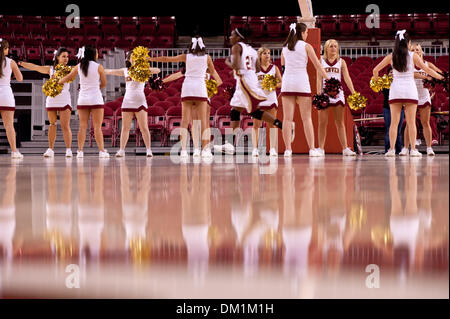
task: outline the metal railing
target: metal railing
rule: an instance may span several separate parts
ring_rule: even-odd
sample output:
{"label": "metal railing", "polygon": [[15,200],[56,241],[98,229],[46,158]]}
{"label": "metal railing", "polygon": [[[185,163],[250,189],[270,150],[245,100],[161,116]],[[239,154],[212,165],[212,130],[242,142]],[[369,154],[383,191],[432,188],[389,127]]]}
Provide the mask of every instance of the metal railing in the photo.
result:
{"label": "metal railing", "polygon": [[[381,56],[385,56],[393,51],[394,45],[390,46],[383,46],[379,47],[371,46],[347,46],[349,47],[343,46],[339,48],[339,55],[355,59],[362,56],[368,56],[372,58],[377,58]],[[436,58],[440,56],[449,54],[449,48],[442,45],[433,45],[429,46],[421,46],[425,56],[432,56]]]}

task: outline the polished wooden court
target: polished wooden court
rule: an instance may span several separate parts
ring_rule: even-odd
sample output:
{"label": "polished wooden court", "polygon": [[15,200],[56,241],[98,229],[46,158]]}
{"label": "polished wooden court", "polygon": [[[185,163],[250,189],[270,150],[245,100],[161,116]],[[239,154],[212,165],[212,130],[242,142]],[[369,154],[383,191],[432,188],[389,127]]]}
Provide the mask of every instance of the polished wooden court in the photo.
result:
{"label": "polished wooden court", "polygon": [[276,160],[229,157],[216,157],[211,163],[202,160],[174,163],[168,155],[151,158],[128,156],[124,159],[88,157],[79,159],[28,157],[18,161],[0,156],[0,297],[113,298],[448,298],[449,156],[441,154],[435,157],[386,159],[383,155],[351,158],[328,154],[325,159],[296,156],[289,160],[280,157]]}

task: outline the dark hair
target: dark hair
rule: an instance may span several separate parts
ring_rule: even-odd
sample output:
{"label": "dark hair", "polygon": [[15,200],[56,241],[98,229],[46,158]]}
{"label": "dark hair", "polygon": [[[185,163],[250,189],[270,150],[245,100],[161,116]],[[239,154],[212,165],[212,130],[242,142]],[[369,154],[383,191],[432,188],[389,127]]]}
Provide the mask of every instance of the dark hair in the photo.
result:
{"label": "dark hair", "polygon": [[395,46],[392,55],[392,64],[394,69],[400,72],[405,72],[407,68],[407,58],[409,54],[408,45],[410,41],[410,37],[409,37],[408,33],[404,33],[404,39],[400,40],[398,35],[396,37],[395,42]]}
{"label": "dark hair", "polygon": [[[192,43],[190,43],[188,48],[189,52],[189,53],[194,55],[201,56],[205,54],[206,52],[206,47],[200,48],[199,44],[197,43],[195,48],[193,50],[192,47]],[[200,38],[197,36],[193,38]]]}
{"label": "dark hair", "polygon": [[85,47],[84,56],[80,61],[80,67],[82,71],[85,76],[88,76],[88,72],[89,62],[91,61],[95,61],[96,55],[96,49],[94,46],[90,45],[86,45]]}
{"label": "dark hair", "polygon": [[293,51],[298,40],[304,40],[301,34],[307,30],[307,28],[306,24],[302,23],[296,23],[296,30],[295,34],[292,30],[289,33],[287,38],[283,44],[283,47],[287,45],[289,50]]}
{"label": "dark hair", "polygon": [[133,50],[131,50],[127,52],[126,57],[125,65],[128,70],[131,66],[132,65],[130,59],[131,59],[132,51]]}
{"label": "dark hair", "polygon": [[59,64],[58,59],[61,54],[65,52],[70,52],[64,47],[60,47],[57,51],[55,55],[54,64],[53,62],[53,67],[55,67]]}
{"label": "dark hair", "polygon": [[6,68],[6,59],[4,53],[4,49],[9,48],[9,44],[7,40],[3,39],[1,43],[0,41],[0,77],[4,76],[3,75],[3,69],[4,65]]}
{"label": "dark hair", "polygon": [[244,41],[241,42],[246,42],[250,36],[251,35],[251,31],[249,29],[240,27],[239,28],[235,28],[233,31],[237,30],[236,34]]}

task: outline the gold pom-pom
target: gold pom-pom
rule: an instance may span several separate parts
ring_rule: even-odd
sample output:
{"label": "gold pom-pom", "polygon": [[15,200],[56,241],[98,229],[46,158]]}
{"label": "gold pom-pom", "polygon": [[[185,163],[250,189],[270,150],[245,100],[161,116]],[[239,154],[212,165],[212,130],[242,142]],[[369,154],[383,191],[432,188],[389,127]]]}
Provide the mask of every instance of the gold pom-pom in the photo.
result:
{"label": "gold pom-pom", "polygon": [[355,111],[362,109],[366,107],[367,99],[358,92],[355,91],[352,95],[348,96],[347,101],[348,104],[350,108],[351,109]]}
{"label": "gold pom-pom", "polygon": [[216,94],[218,93],[218,88],[217,83],[214,79],[210,79],[205,81],[206,82],[206,86],[209,99],[210,98]]}
{"label": "gold pom-pom", "polygon": [[390,86],[393,80],[393,77],[390,75],[386,74],[384,75],[383,75],[381,79],[382,79],[383,90],[384,89],[390,89]]}
{"label": "gold pom-pom", "polygon": [[266,91],[272,92],[273,91],[276,89],[278,82],[275,76],[274,76],[270,74],[266,74],[263,79],[262,82],[262,88]]}
{"label": "gold pom-pom", "polygon": [[64,86],[58,83],[60,79],[61,78],[53,77],[52,77],[44,83],[42,90],[45,95],[49,97],[55,97],[61,93]]}
{"label": "gold pom-pom", "polygon": [[146,47],[139,46],[135,48],[134,47],[131,57],[133,61],[133,65],[129,68],[128,73],[133,80],[139,82],[146,82],[151,76],[150,64],[147,59],[149,51]]}
{"label": "gold pom-pom", "polygon": [[[54,77],[60,79],[66,76],[72,71],[72,67],[67,65],[62,64],[58,64],[55,68],[55,70]],[[68,83],[72,82],[74,80],[67,82]]]}
{"label": "gold pom-pom", "polygon": [[382,77],[378,77],[378,79],[376,80],[372,77],[370,81],[370,87],[373,91],[378,93],[379,92],[383,89],[383,81]]}

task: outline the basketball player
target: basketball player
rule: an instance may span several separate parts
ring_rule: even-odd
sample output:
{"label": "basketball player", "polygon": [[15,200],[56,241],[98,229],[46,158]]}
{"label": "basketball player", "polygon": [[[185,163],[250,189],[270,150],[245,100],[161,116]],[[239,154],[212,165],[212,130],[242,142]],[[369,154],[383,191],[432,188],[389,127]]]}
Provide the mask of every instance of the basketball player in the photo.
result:
{"label": "basketball player", "polygon": [[[122,125],[120,141],[120,148],[116,154],[116,157],[125,157],[125,148],[129,137],[129,133],[133,117],[136,117],[139,127],[143,137],[146,148],[146,157],[152,157],[153,155],[151,149],[151,139],[148,124],[147,111],[148,107],[144,90],[145,83],[132,80],[128,73],[129,68],[132,66],[133,61],[131,56],[133,51],[128,51],[126,58],[126,68],[116,69],[105,69],[105,75],[125,76],[126,85],[126,92],[121,106],[122,116]],[[151,68],[151,74],[158,74],[161,70],[157,68]]]}
{"label": "basketball player", "polygon": [[[271,92],[262,89],[262,81],[265,75],[269,74],[277,78],[277,89],[281,87],[282,76],[278,67],[271,63],[270,49],[264,47],[260,47],[257,52],[260,63],[260,70],[257,74],[258,80],[258,85],[265,94],[267,100],[259,104],[260,110],[265,110],[275,118],[277,114],[278,104],[276,89]],[[258,149],[258,133],[261,126],[261,120],[256,119],[254,120],[252,137],[253,149],[252,156],[256,157],[259,156]],[[269,123],[268,127],[270,131],[270,157],[278,157],[278,152],[275,144],[277,137],[277,131],[271,129],[275,127]]]}
{"label": "basketball player", "polygon": [[[431,105],[431,99],[429,90],[423,86],[423,79],[431,79],[427,75],[422,69],[415,67],[414,77],[418,92],[419,98],[418,104],[418,108],[420,116],[421,123],[423,128],[423,133],[427,146],[427,156],[434,156],[435,154],[432,148],[432,130],[430,125]],[[437,72],[443,72],[433,64],[424,60],[423,56],[423,52],[420,44],[414,44],[413,47],[413,51],[421,58],[423,63],[428,67]],[[409,152],[409,146],[411,143],[409,137],[408,126],[406,126],[404,134],[404,146],[402,150],[399,155],[402,156],[407,156]],[[412,143],[416,142],[414,139]]]}
{"label": "basketball player", "polygon": [[[318,131],[319,146],[318,150],[321,156],[325,155],[324,148],[326,137],[329,114],[330,107],[332,111],[335,119],[335,124],[337,129],[337,133],[343,150],[342,153],[345,156],[356,156],[356,153],[354,152],[348,147],[345,128],[344,118],[345,110],[345,99],[343,89],[341,89],[335,98],[330,97],[330,101],[329,108],[323,109],[318,111],[319,122]],[[324,54],[321,60],[322,66],[325,70],[330,78],[334,78],[341,81],[342,77],[345,81],[352,94],[355,92],[352,81],[349,75],[348,69],[345,61],[339,57],[339,50],[338,43],[335,39],[330,39],[325,42],[324,49]],[[318,92],[322,91],[325,85],[325,81],[322,81],[319,74],[318,83],[322,83],[322,86]]]}
{"label": "basketball player", "polygon": [[[72,134],[70,126],[70,120],[72,108],[71,103],[71,96],[69,91],[70,87],[70,83],[65,83],[61,93],[54,97],[47,96],[46,101],[46,108],[50,124],[48,131],[48,135],[49,147],[44,154],[44,157],[54,157],[54,148],[56,137],[57,126],[56,125],[58,114],[59,112],[61,128],[63,132],[63,136],[66,148],[66,157],[72,157],[71,142],[72,144]],[[26,62],[19,62],[19,65],[27,69],[39,72],[43,74],[48,74],[51,78],[55,73],[55,68],[58,64],[67,65],[69,61],[69,51],[65,48],[61,47],[54,52],[53,65],[51,66],[41,66]]]}
{"label": "basketball player", "polygon": [[293,120],[295,104],[297,103],[299,106],[304,128],[306,138],[309,148],[309,156],[317,157],[321,154],[314,148],[314,131],[311,116],[312,101],[311,100],[311,91],[308,74],[306,68],[309,57],[316,69],[326,80],[330,78],[323,68],[316,56],[313,47],[305,42],[308,34],[307,26],[303,23],[291,23],[289,35],[283,45],[281,60],[282,65],[285,66],[281,91],[284,118],[283,119],[284,124],[283,137],[286,147],[284,157],[292,157],[292,147],[291,149]]}
{"label": "basketball player", "polygon": [[[234,70],[235,78],[237,82],[235,91],[230,103],[232,109],[230,114],[233,133],[240,125],[240,113],[245,109],[254,119],[261,120],[282,129],[282,122],[277,119],[268,112],[260,109],[259,104],[266,100],[265,95],[258,86],[258,80],[255,72],[260,72],[260,63],[257,56],[257,52],[245,42],[248,38],[248,30],[237,28],[231,32],[230,41],[232,48],[231,62],[226,59],[226,64]],[[224,152],[227,154],[234,154],[235,147],[227,141],[224,145],[214,145],[215,151]],[[235,138],[235,143],[238,141]]]}
{"label": "basketball player", "polygon": [[[416,84],[414,80],[414,65],[418,66],[428,74],[438,79],[444,78],[422,62],[424,61],[414,52],[410,52],[411,42],[408,34],[405,29],[396,33],[393,53],[385,57],[373,70],[373,78],[377,81],[379,72],[390,63],[393,67],[393,81],[391,84],[389,95],[389,101],[391,113],[391,122],[389,135],[390,137],[390,148],[385,155],[387,157],[395,157],[395,142],[397,138],[397,128],[400,117],[401,108],[405,105],[405,114],[410,141],[415,141],[417,131],[415,121],[418,99],[418,93]],[[417,157],[423,156],[420,152],[415,149],[415,143],[411,143],[411,147],[410,156]]]}
{"label": "basketball player", "polygon": [[16,149],[16,134],[14,128],[14,122],[15,100],[10,83],[11,79],[11,75],[13,72],[17,81],[21,82],[24,79],[16,63],[16,62],[7,57],[9,50],[9,45],[8,41],[0,38],[0,112],[6,131],[7,138],[11,149],[11,158],[18,159],[23,158],[23,155]]}
{"label": "basketball player", "polygon": [[[194,147],[194,157],[206,157],[211,158],[212,154],[209,147],[210,139],[210,133],[204,132],[207,128],[206,117],[208,97],[205,80],[207,69],[217,82],[218,86],[222,85],[222,80],[216,71],[211,58],[206,52],[206,48],[201,37],[193,37],[192,43],[189,47],[189,53],[180,55],[173,57],[150,57],[149,60],[156,62],[185,62],[186,66],[185,79],[183,83],[181,95],[182,104],[181,141],[182,149],[180,155],[183,159],[189,156],[186,150],[187,136],[187,130],[191,115],[195,108],[198,111],[196,119],[201,121],[201,133],[203,148],[201,153],[198,143],[198,137],[196,128],[192,130]],[[207,140],[202,140],[204,136]]]}
{"label": "basketball player", "polygon": [[109,158],[109,154],[104,148],[104,143],[102,129],[102,124],[104,116],[104,103],[101,89],[107,85],[105,72],[103,66],[97,63],[98,57],[98,52],[96,48],[90,45],[79,49],[77,57],[80,59],[80,63],[74,67],[70,73],[59,81],[60,84],[63,84],[74,79],[78,73],[80,80],[80,89],[78,98],[77,109],[79,117],[78,147],[77,154],[77,158],[84,158],[83,149],[86,137],[86,131],[88,127],[90,114],[92,114],[95,140],[99,149],[99,158]]}

